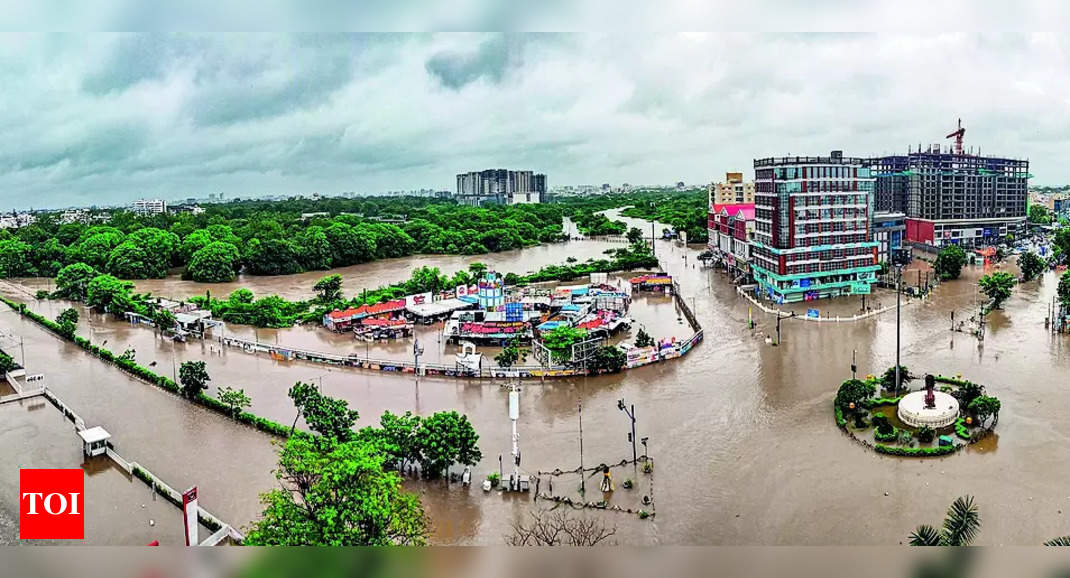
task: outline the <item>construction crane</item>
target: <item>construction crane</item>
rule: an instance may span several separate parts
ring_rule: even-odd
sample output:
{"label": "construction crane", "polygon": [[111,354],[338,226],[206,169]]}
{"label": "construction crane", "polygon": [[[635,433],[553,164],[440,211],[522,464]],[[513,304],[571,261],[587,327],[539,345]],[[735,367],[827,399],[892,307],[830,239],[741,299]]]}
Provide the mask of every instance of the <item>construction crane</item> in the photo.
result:
{"label": "construction crane", "polygon": [[948,135],[944,138],[955,138],[954,151],[955,154],[963,154],[963,138],[965,133],[965,129],[961,123],[961,118],[958,119],[958,129]]}

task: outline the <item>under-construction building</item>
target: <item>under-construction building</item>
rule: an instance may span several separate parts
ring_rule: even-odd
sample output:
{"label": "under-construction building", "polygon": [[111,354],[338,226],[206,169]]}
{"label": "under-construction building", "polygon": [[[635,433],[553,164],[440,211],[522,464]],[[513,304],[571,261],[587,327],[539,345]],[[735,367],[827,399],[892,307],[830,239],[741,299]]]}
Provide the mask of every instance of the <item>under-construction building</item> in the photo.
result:
{"label": "under-construction building", "polygon": [[876,178],[875,207],[877,211],[901,212],[906,214],[906,240],[937,246],[956,244],[973,247],[996,244],[1008,235],[1018,235],[1026,225],[1029,169],[1028,160],[979,156],[963,150],[961,140],[965,130],[961,126],[950,135],[957,138],[953,147],[943,148],[938,144],[917,152],[870,159],[869,164]]}

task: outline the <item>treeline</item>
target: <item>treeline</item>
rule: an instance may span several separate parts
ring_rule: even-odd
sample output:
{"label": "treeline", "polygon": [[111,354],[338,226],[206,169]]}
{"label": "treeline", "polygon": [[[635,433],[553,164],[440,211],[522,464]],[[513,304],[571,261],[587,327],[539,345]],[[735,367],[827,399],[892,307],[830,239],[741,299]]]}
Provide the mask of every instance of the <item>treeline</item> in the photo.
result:
{"label": "treeline", "polygon": [[[624,234],[625,225],[618,221],[612,221],[601,215],[603,219],[580,223],[584,215],[592,215],[597,212],[615,208],[628,207],[621,212],[623,216],[656,221],[670,225],[675,233],[686,231],[688,241],[698,243],[708,241],[708,193],[703,189],[680,191],[672,189],[656,189],[604,195],[566,198],[560,201],[571,209],[577,215],[572,217],[583,234]],[[609,229],[604,223],[620,223]],[[598,232],[588,232],[584,228],[589,226]]]}
{"label": "treeline", "polygon": [[473,207],[456,205],[451,201],[409,197],[275,201],[245,201],[207,206],[204,214],[167,214],[138,216],[126,211],[113,212],[93,227],[78,223],[59,224],[53,214],[41,215],[34,224],[14,231],[0,230],[0,277],[55,276],[64,266],[82,262],[97,271],[122,279],[161,278],[173,268],[184,268],[184,277],[201,282],[229,282],[239,271],[257,275],[278,275],[352,265],[381,259],[423,253],[476,254],[514,249],[563,239],[562,219],[571,209],[562,205],[530,205]]}

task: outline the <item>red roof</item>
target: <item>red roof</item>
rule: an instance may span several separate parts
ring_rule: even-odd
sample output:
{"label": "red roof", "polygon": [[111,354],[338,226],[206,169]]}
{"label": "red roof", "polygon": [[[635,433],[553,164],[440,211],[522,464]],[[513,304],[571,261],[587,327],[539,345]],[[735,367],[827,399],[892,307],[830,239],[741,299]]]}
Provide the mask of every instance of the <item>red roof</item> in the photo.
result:
{"label": "red roof", "polygon": [[585,329],[589,330],[597,328],[605,324],[601,318],[595,318],[595,319],[582,323],[581,323],[576,326],[579,329]]}
{"label": "red roof", "polygon": [[340,311],[333,311],[327,314],[332,320],[342,320],[357,317],[371,316],[394,311],[400,310],[405,308],[405,299],[384,302],[370,305],[365,304],[357,308],[350,308]]}
{"label": "red roof", "polygon": [[744,220],[753,220],[755,217],[755,205],[752,203],[736,203],[734,204],[714,204],[714,212],[717,214],[726,214],[731,217],[737,217],[741,213]]}

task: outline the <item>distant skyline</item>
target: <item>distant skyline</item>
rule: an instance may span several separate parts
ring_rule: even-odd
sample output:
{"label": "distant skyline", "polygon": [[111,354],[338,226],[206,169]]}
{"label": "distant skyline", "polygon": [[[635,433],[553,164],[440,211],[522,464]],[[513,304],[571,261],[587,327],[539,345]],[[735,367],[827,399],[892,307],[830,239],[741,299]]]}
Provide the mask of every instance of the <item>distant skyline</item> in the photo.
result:
{"label": "distant skyline", "polygon": [[0,35],[0,209],[122,204],[143,197],[178,199],[224,192],[227,197],[426,189],[453,190],[457,173],[496,167],[520,167],[546,173],[550,188],[564,184],[711,182],[740,169],[750,178],[753,157],[827,153],[835,148],[856,156],[906,152],[907,148],[942,142],[961,116],[967,129],[965,144],[988,154],[1030,159],[1034,185],[1070,183],[1066,138],[1070,131],[1070,43],[1049,34],[941,34],[627,34],[61,35]]}

